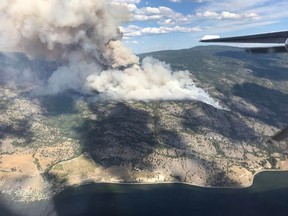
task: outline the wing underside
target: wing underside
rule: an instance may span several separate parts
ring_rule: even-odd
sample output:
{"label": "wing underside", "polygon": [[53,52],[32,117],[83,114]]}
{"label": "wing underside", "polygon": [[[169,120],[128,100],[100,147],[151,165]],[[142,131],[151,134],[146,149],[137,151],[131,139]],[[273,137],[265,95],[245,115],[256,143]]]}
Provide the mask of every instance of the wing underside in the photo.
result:
{"label": "wing underside", "polygon": [[263,47],[245,48],[245,51],[249,53],[255,54],[268,53],[280,53],[287,52],[288,50],[288,31],[283,31],[281,32],[277,32],[260,34],[243,36],[231,37],[223,38],[217,37],[213,38],[205,36],[199,41],[202,42],[213,42],[234,43],[265,43],[282,44],[282,46],[267,47]]}
{"label": "wing underside", "polygon": [[220,42],[243,43],[275,43],[284,44],[288,37],[288,31],[284,31],[280,32],[277,32],[253,35],[241,36],[234,37],[222,38],[204,39],[204,38],[199,42]]}
{"label": "wing underside", "polygon": [[249,48],[245,48],[245,50],[247,53],[256,54],[274,53],[286,53],[287,51],[286,47],[284,46],[278,46],[274,47],[259,47]]}

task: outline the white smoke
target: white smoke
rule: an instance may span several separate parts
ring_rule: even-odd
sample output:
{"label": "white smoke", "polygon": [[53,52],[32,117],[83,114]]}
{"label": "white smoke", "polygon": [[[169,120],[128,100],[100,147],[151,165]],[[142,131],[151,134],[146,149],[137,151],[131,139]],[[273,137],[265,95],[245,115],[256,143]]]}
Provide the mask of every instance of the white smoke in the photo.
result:
{"label": "white smoke", "polygon": [[143,60],[141,67],[131,67],[124,70],[108,70],[98,73],[96,72],[88,76],[86,85],[88,88],[97,90],[102,98],[106,98],[130,100],[134,99],[139,100],[169,100],[178,99],[176,100],[189,99],[198,100],[214,106],[220,109],[220,105],[203,90],[200,88],[196,87],[188,71],[178,71],[173,73],[169,66],[169,65],[152,58],[148,57]]}
{"label": "white smoke", "polygon": [[0,11],[0,49],[7,51],[18,51],[23,52],[31,58],[43,58],[50,60],[64,62],[50,77],[47,85],[39,92],[53,94],[70,89],[98,92],[101,99],[126,100],[147,100],[188,99],[199,100],[219,108],[219,104],[203,90],[195,86],[187,71],[172,72],[168,65],[151,58],[145,58],[140,66],[138,58],[120,41],[122,36],[118,26],[129,20],[129,10],[124,4],[103,0],[17,0],[1,0]]}

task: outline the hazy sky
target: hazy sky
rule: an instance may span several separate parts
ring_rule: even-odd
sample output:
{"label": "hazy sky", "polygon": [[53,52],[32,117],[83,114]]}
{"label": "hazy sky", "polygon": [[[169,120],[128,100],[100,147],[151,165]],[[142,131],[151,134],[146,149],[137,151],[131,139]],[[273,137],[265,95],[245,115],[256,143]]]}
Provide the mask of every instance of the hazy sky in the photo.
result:
{"label": "hazy sky", "polygon": [[132,16],[132,21],[122,26],[124,33],[124,41],[135,53],[140,53],[158,50],[188,48],[199,45],[198,41],[203,35],[210,34],[215,34],[223,36],[233,36],[245,34],[263,33],[273,31],[286,30],[288,21],[288,1],[284,0],[190,0],[112,0],[116,2],[126,3],[129,8]]}

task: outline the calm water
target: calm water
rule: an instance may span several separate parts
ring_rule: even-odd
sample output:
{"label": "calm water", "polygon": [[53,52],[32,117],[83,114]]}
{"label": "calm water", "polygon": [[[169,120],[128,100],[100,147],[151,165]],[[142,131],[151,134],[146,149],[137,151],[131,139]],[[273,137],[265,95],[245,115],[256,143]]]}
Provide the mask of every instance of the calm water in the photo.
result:
{"label": "calm water", "polygon": [[288,216],[288,172],[266,172],[258,174],[255,178],[253,186],[245,189],[226,189],[204,188],[197,187],[180,184],[142,185],[97,184],[92,184],[68,189],[57,195],[49,201],[35,202],[23,207],[13,207],[2,204],[0,215],[63,215],[71,216],[76,215],[129,215],[154,215],[160,216],[172,215],[219,216],[229,215],[234,216],[243,215],[247,216],[264,215]]}

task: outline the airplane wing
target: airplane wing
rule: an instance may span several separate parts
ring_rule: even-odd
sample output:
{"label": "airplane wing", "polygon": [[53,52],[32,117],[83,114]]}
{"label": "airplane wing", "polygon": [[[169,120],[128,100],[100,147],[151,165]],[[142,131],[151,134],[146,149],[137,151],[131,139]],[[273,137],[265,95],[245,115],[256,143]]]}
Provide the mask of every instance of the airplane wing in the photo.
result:
{"label": "airplane wing", "polygon": [[241,36],[222,38],[216,35],[212,35],[210,36],[208,35],[203,37],[200,41],[201,42],[214,42],[233,43],[270,43],[283,44],[282,46],[270,47],[265,47],[245,48],[246,52],[254,54],[265,53],[278,53],[287,52],[288,50],[288,31],[282,31],[280,32],[276,32],[260,34],[252,35]]}
{"label": "airplane wing", "polygon": [[284,31],[280,32],[277,32],[260,34],[243,36],[230,37],[226,38],[222,38],[218,36],[214,37],[216,38],[204,36],[200,41],[201,42],[220,42],[243,43],[275,43],[284,44],[288,38],[288,31]]}

